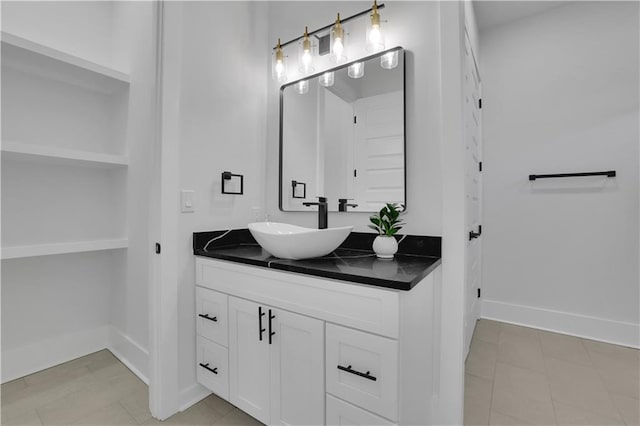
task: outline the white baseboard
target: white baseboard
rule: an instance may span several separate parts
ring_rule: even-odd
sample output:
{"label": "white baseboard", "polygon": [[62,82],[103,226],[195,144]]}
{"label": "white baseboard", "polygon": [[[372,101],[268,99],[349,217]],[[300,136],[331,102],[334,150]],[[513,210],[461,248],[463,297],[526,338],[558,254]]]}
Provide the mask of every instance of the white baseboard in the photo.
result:
{"label": "white baseboard", "polygon": [[2,353],[2,383],[4,383],[71,360],[107,348],[110,340],[110,326],[100,327],[54,337],[23,346],[9,349],[3,348]]}
{"label": "white baseboard", "polygon": [[58,336],[16,348],[2,348],[2,372],[1,381],[4,383],[104,349],[108,349],[137,376],[148,385],[147,369],[149,356],[147,350],[115,327],[109,325],[78,332]]}
{"label": "white baseboard", "polygon": [[191,386],[187,388],[182,390],[179,395],[179,411],[183,411],[210,395],[212,392],[199,384],[196,383]]}
{"label": "white baseboard", "polygon": [[484,299],[481,305],[481,317],[488,319],[510,323],[599,341],[636,348],[640,348],[640,324],[636,324],[610,320],[565,312],[488,300]]}
{"label": "white baseboard", "polygon": [[110,326],[110,337],[108,349],[128,368],[147,385],[149,384],[148,375],[149,356],[148,351],[120,330],[113,326]]}

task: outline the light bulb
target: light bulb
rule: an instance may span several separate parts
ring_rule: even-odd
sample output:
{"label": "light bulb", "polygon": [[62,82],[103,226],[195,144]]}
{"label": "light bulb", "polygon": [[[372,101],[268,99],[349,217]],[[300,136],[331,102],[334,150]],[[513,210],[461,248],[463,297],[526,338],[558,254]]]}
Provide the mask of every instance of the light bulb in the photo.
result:
{"label": "light bulb", "polygon": [[339,38],[338,38],[334,40],[334,44],[333,46],[335,54],[340,57],[343,55],[344,51],[344,46],[341,39]]}
{"label": "light bulb", "polygon": [[272,69],[272,78],[280,83],[283,83],[287,81],[285,57],[280,44],[280,38],[278,41],[274,54]]}
{"label": "light bulb", "polygon": [[348,76],[355,79],[360,78],[364,76],[364,62],[356,62],[348,67]]}
{"label": "light bulb", "polygon": [[374,0],[371,17],[370,25],[367,31],[367,43],[366,50],[372,52],[377,52],[383,50],[385,46],[380,27],[380,18],[376,1]]}
{"label": "light bulb", "polygon": [[340,19],[340,15],[338,14],[335,24],[331,30],[330,37],[331,35],[331,54],[330,58],[332,62],[339,63],[343,63],[347,61],[347,58],[345,54],[345,49],[344,30],[341,24]]}
{"label": "light bulb", "polygon": [[278,61],[276,61],[276,66],[275,64],[276,69],[276,73],[277,77],[281,77],[284,73],[284,65],[282,61],[280,60]]}
{"label": "light bulb", "polygon": [[381,40],[381,35],[379,25],[376,25],[371,27],[370,34],[370,41],[374,44],[378,44]]}
{"label": "light bulb", "polygon": [[333,86],[334,82],[334,72],[326,72],[320,76],[319,79],[319,84],[324,87],[328,87]]}
{"label": "light bulb", "polygon": [[312,73],[315,69],[313,62],[313,54],[312,49],[313,47],[309,38],[308,33],[307,27],[305,27],[305,31],[304,33],[302,42],[300,43],[299,64],[299,71],[304,74]]}

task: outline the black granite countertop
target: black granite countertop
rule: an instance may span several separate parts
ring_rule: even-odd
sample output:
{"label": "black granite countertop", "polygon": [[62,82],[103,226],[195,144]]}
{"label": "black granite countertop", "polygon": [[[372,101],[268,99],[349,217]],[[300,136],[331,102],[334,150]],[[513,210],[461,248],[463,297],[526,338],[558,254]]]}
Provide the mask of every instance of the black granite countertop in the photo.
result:
{"label": "black granite countertop", "polygon": [[332,253],[323,257],[300,260],[287,260],[274,257],[260,247],[247,229],[204,232],[193,233],[193,248],[196,255],[284,271],[402,290],[409,290],[435,269],[441,263],[441,237],[398,235],[399,244],[398,252],[392,260],[379,260],[370,248],[377,234],[352,232],[342,245]]}

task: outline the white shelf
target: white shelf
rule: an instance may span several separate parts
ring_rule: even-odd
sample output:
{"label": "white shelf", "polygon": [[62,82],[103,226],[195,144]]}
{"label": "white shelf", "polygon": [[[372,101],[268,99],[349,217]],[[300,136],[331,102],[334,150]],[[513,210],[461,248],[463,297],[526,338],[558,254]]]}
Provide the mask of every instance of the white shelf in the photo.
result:
{"label": "white shelf", "polygon": [[130,77],[127,73],[104,66],[91,61],[23,38],[6,32],[1,32],[2,46],[2,62],[11,66],[45,76],[49,76],[66,81],[88,84],[106,89],[110,91],[114,89],[114,83],[121,86],[130,84]]}
{"label": "white shelf", "polygon": [[52,244],[43,244],[23,246],[2,247],[1,254],[1,259],[11,259],[51,255],[86,252],[128,248],[128,239],[115,239],[113,240],[101,240],[72,242]]}
{"label": "white shelf", "polygon": [[42,145],[24,143],[12,141],[3,141],[1,145],[2,157],[4,159],[18,160],[56,164],[101,168],[127,167],[129,162],[128,157],[120,155],[115,155],[68,149]]}

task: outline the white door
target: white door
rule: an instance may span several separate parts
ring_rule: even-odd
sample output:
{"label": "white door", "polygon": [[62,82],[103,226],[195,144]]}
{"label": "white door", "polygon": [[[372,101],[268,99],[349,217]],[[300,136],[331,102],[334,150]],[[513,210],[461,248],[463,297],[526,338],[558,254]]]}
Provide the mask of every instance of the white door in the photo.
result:
{"label": "white door", "polygon": [[465,183],[466,199],[466,229],[468,237],[466,258],[467,262],[465,269],[466,276],[465,301],[465,317],[464,321],[465,333],[465,357],[469,349],[476,322],[479,317],[479,307],[481,269],[481,238],[477,235],[481,233],[481,127],[480,103],[481,85],[475,57],[469,37],[465,30],[465,49],[464,82],[463,88],[466,155],[466,179]]}
{"label": "white door", "polygon": [[230,402],[257,419],[266,424],[270,423],[270,346],[268,342],[268,309],[256,303],[233,297],[229,297],[229,375],[230,379],[229,388]]}
{"label": "white door", "polygon": [[354,103],[355,118],[354,129],[354,184],[353,203],[358,204],[354,211],[377,211],[387,202],[404,203],[405,190],[404,183],[404,110],[397,105],[403,105],[403,95],[401,91],[360,99]]}
{"label": "white door", "polygon": [[267,326],[267,332],[273,332],[270,342],[271,346],[271,425],[324,425],[324,323],[319,320],[288,312],[269,308],[267,315],[272,317]]}

